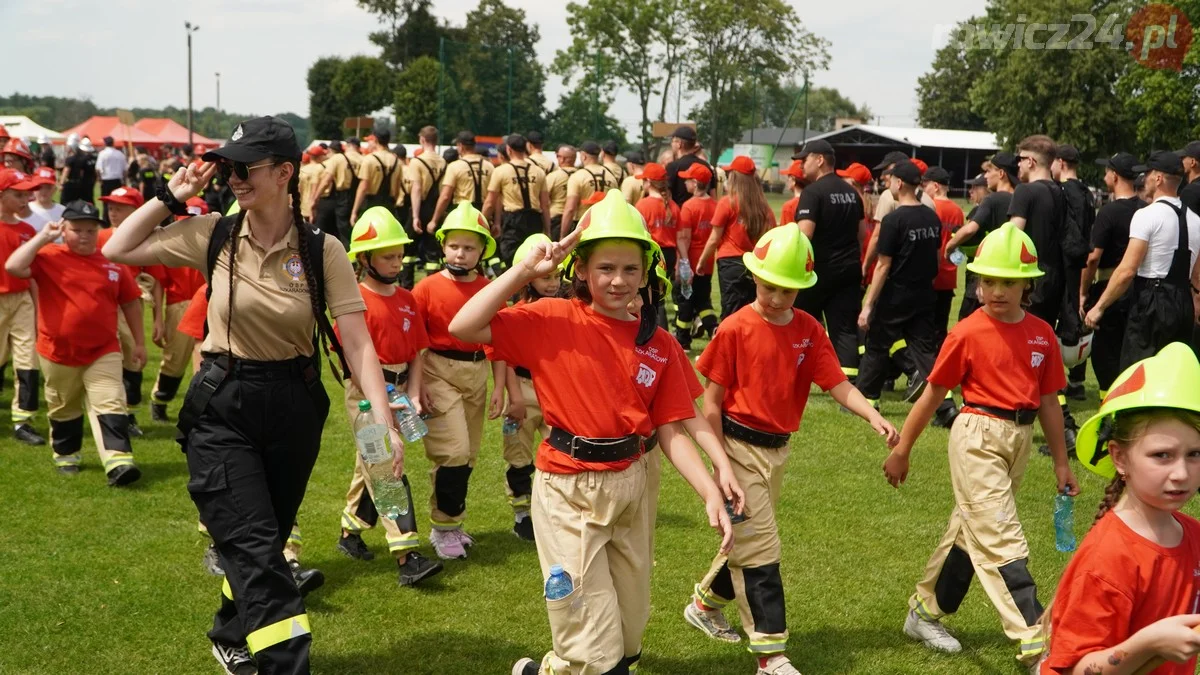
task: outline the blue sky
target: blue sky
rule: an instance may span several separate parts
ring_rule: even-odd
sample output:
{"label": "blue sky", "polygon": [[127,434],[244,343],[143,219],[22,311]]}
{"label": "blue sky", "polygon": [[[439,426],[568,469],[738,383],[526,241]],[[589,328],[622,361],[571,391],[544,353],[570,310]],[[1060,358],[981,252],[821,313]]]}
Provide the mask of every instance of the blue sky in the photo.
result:
{"label": "blue sky", "polygon": [[[291,111],[307,116],[306,70],[320,56],[378,53],[366,38],[375,22],[351,0],[208,0],[197,4],[149,0],[40,0],[30,3],[0,2],[0,25],[5,26],[4,55],[24,54],[23,67],[7,68],[0,92],[87,97],[103,107],[140,107],[187,106],[185,19],[201,26],[193,39],[194,102],[197,109],[216,104],[216,72],[221,72],[221,104],[224,109],[251,114]],[[986,0],[915,0],[900,4],[880,0],[840,3],[792,0],[807,28],[832,42],[830,68],[814,76],[813,86],[835,86],[857,103],[866,103],[885,125],[915,125],[915,82],[931,63],[939,27],[982,13]],[[545,64],[570,43],[564,3],[529,0],[505,0],[509,5],[523,8],[541,30],[539,55]],[[635,97],[619,92],[611,113],[632,129],[639,116]],[[434,13],[461,23],[473,0],[434,0]],[[547,104],[555,105],[564,85],[553,77],[547,84]]]}

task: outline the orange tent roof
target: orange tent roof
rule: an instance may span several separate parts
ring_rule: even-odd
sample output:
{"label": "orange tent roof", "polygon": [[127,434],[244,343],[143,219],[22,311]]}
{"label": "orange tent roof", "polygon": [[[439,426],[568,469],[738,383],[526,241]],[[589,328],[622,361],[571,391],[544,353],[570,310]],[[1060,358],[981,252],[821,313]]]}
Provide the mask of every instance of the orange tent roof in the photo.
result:
{"label": "orange tent roof", "polygon": [[127,141],[135,145],[141,145],[158,146],[165,142],[156,136],[133,126],[122,125],[117,117],[93,116],[84,122],[61,133],[65,136],[76,134],[81,138],[85,136],[91,139],[97,146],[104,137],[109,136],[113,137],[116,147],[123,147]]}
{"label": "orange tent roof", "polygon": [[[176,145],[188,145],[188,135],[187,128],[170,118],[144,118],[136,122],[134,127],[158,137],[161,142]],[[206,137],[193,131],[191,143],[213,148],[221,146],[221,142]]]}

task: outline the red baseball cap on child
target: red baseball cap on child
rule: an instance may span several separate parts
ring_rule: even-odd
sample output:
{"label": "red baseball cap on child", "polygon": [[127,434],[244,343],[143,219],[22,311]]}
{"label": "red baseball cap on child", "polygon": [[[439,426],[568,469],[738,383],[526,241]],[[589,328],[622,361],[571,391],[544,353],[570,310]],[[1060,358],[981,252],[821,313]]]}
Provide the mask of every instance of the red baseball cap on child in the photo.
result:
{"label": "red baseball cap on child", "polygon": [[914,158],[909,161],[916,166],[920,172],[922,176],[925,174],[928,169],[928,165],[923,161],[916,158]]}
{"label": "red baseball cap on child", "polygon": [[709,184],[712,179],[712,171],[708,166],[700,162],[696,162],[683,171],[679,172],[678,177],[682,179],[690,179],[695,180],[703,185]]}
{"label": "red baseball cap on child", "polygon": [[33,180],[39,183],[40,186],[52,186],[57,184],[55,168],[47,166],[41,166],[36,169],[33,176]]}
{"label": "red baseball cap on child", "polygon": [[108,203],[121,204],[131,206],[135,208],[141,207],[144,203],[144,197],[140,191],[126,186],[122,186],[115,189],[110,195],[101,197],[100,200]]}
{"label": "red baseball cap on child", "polygon": [[752,175],[756,174],[756,167],[752,159],[747,156],[742,155],[734,158],[730,164],[722,167],[725,171],[732,171],[746,175]]}
{"label": "red baseball cap on child", "polygon": [[185,204],[187,209],[187,215],[176,216],[174,220],[181,220],[195,216],[199,216],[209,214],[210,210],[206,201],[200,197],[192,197],[187,200]]}
{"label": "red baseball cap on child", "polygon": [[802,179],[804,177],[803,166],[804,162],[801,160],[793,160],[789,166],[781,171],[780,174]]}
{"label": "red baseball cap on child", "polygon": [[872,175],[871,170],[861,163],[856,162],[851,164],[845,169],[836,171],[837,175],[846,178],[850,178],[860,185],[866,185],[870,183],[872,179]]}
{"label": "red baseball cap on child", "polygon": [[37,189],[41,184],[32,176],[19,171],[8,169],[0,169],[0,192],[7,190],[30,191]]}
{"label": "red baseball cap on child", "polygon": [[667,173],[665,168],[660,164],[652,162],[644,165],[642,172],[634,177],[639,180],[662,181],[667,181]]}

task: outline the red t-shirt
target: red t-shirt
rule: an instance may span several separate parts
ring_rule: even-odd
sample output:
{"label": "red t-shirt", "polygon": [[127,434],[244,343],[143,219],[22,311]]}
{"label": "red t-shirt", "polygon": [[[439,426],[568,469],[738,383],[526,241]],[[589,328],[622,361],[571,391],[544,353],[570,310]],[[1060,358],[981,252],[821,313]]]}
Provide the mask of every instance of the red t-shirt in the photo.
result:
{"label": "red t-shirt", "polygon": [[688,356],[678,341],[673,341],[671,344],[675,352],[674,360],[681,364],[683,369],[688,391],[690,396],[693,401],[703,396],[704,389]]}
{"label": "red t-shirt", "polygon": [[203,330],[207,315],[208,301],[206,297],[207,284],[202,284],[195,292],[187,309],[181,318],[177,328],[178,332],[198,340],[204,340],[204,334]]}
{"label": "red t-shirt", "polygon": [[[751,242],[747,232],[740,218],[738,206],[726,195],[719,200],[711,221],[712,226],[725,228],[716,253],[715,258],[719,259],[731,257],[741,258],[744,253],[752,251],[756,242]],[[768,209],[766,213],[768,217],[764,232],[775,227],[776,223],[773,211]]]}
{"label": "red t-shirt", "polygon": [[146,272],[157,278],[164,289],[165,297],[165,304],[171,305],[191,300],[198,289],[206,284],[205,280],[201,272],[193,268],[187,267],[174,267],[156,266],[163,268],[164,273],[160,276],[147,268]]}
{"label": "red t-shirt", "polygon": [[98,251],[88,256],[73,254],[64,244],[50,244],[40,249],[32,264],[32,278],[38,282],[37,322],[38,326],[37,352],[54,363],[73,367],[89,365],[106,354],[119,351],[117,314],[120,306],[139,299],[141,292],[131,274],[121,266],[109,261]]}
{"label": "red t-shirt", "polygon": [[[617,438],[635,434],[646,438],[659,426],[695,417],[685,370],[689,366],[671,335],[659,328],[646,346],[635,345],[638,321],[623,321],[603,316],[578,300],[549,298],[501,310],[491,321],[492,345],[497,359],[524,365],[532,374],[533,385],[547,425],[580,436],[594,438]],[[637,458],[613,462],[581,462],[549,446],[545,440],[536,455],[536,467],[543,472],[571,474],[589,471],[622,471],[632,464]]]}
{"label": "red t-shirt", "polygon": [[716,209],[717,202],[710,197],[692,197],[683,204],[680,211],[680,230],[688,229],[691,233],[691,241],[687,255],[696,275],[711,275],[713,271],[713,265],[711,261],[702,269],[695,266],[700,258],[711,234],[711,221]]}
{"label": "red t-shirt", "polygon": [[[406,364],[414,359],[419,351],[429,346],[429,341],[413,295],[405,289],[397,287],[391,296],[380,295],[363,284],[359,284],[363,299],[366,305],[365,320],[381,365],[397,365]],[[335,323],[335,333],[340,341],[340,331]]]}
{"label": "red t-shirt", "polygon": [[799,197],[794,197],[786,202],[782,205],[780,224],[785,225],[796,221],[795,216],[795,212],[799,202]]}
{"label": "red t-shirt", "polygon": [[[927,381],[951,389],[961,384],[964,401],[1008,410],[1039,409],[1041,396],[1054,393],[1067,385],[1056,335],[1047,323],[1027,312],[1020,322],[1010,324],[994,319],[984,311],[976,311],[958,323],[950,330]],[[968,408],[972,413],[987,414],[980,411]]]}
{"label": "red t-shirt", "polygon": [[[654,241],[664,248],[676,248],[677,244],[676,234],[681,220],[680,209],[672,199],[648,196],[639,200],[636,207],[645,221],[646,226]],[[668,226],[668,207],[670,211],[670,223]]]}
{"label": "red t-shirt", "polygon": [[726,319],[697,362],[697,369],[710,380],[724,387],[726,392],[722,406],[725,414],[742,424],[761,431],[779,434],[791,433],[798,430],[813,381],[826,391],[847,380],[824,328],[811,315],[794,308],[792,321],[783,326],[769,323],[749,304]]}
{"label": "red t-shirt", "polygon": [[[36,230],[26,222],[9,223],[0,221],[0,260],[7,260],[17,248],[36,235]],[[6,294],[29,291],[31,285],[30,280],[16,277],[7,273],[0,264],[0,294]]]}
{"label": "red t-shirt", "polygon": [[961,208],[954,202],[948,199],[934,199],[935,210],[942,225],[938,273],[934,281],[934,290],[952,290],[957,287],[958,267],[946,260],[945,253],[946,245],[952,237],[954,232],[964,224],[964,215]]}
{"label": "red t-shirt", "polygon": [[[1183,528],[1182,542],[1174,548],[1165,548],[1149,541],[1129,528],[1116,514],[1109,511],[1088,532],[1068,566],[1059,584],[1053,604],[1049,655],[1041,668],[1042,675],[1058,675],[1067,672],[1089,653],[1114,647],[1148,625],[1171,616],[1200,612],[1200,522],[1182,513],[1173,514]],[[1197,669],[1194,657],[1184,664],[1168,663],[1152,671],[1153,675],[1191,675]]]}
{"label": "red t-shirt", "polygon": [[424,321],[430,347],[435,350],[450,350],[473,352],[482,350],[482,345],[462,342],[450,334],[448,328],[449,323],[466,302],[488,284],[488,280],[479,274],[472,282],[459,282],[448,278],[440,272],[426,277],[416,284],[412,294],[416,302],[419,315]]}

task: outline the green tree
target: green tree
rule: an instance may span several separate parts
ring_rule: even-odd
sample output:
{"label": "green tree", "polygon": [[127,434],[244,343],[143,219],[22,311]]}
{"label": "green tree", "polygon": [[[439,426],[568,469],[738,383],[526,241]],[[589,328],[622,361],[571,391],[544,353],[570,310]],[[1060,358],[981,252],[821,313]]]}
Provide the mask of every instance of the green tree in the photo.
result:
{"label": "green tree", "polygon": [[416,142],[417,134],[423,126],[437,124],[438,87],[441,70],[439,62],[434,58],[423,56],[413,61],[398,75],[394,101],[397,128],[403,130],[397,138],[407,142]]}
{"label": "green tree", "polygon": [[309,69],[307,77],[309,92],[309,115],[314,135],[319,138],[340,138],[343,121],[347,115],[341,101],[336,98],[332,89],[332,83],[343,63],[342,59],[335,57],[326,57],[317,60]]}
{"label": "green tree", "polygon": [[[1124,103],[1132,128],[1129,133],[1136,141],[1136,148],[1126,148],[1143,155],[1153,149],[1178,148],[1190,141],[1200,137],[1200,40],[1193,39],[1179,71],[1144,67],[1131,60],[1116,83],[1116,93]],[[1200,26],[1200,0],[1176,0],[1172,4],[1185,13],[1192,26]]]}
{"label": "green tree", "polygon": [[342,63],[330,83],[330,92],[347,116],[365,116],[392,103],[395,82],[395,74],[380,58],[366,56],[354,56]]}
{"label": "green tree", "polygon": [[980,49],[969,49],[970,21],[960,23],[950,32],[947,43],[936,52],[930,71],[918,78],[918,121],[923,127],[950,129],[985,130],[983,116],[973,111],[970,97],[965,95],[984,74],[984,55]]}
{"label": "green tree", "polygon": [[[742,96],[750,95],[752,101],[757,101],[759,109],[752,119],[747,121],[746,125],[780,127],[804,127],[804,97],[803,84],[791,84],[767,86],[765,92],[743,92]],[[869,122],[872,115],[870,108],[864,104],[860,107],[833,87],[813,87],[808,96],[808,107],[809,129],[820,132],[833,130],[836,118],[854,118]]]}
{"label": "green tree", "polygon": [[549,115],[544,135],[547,141],[547,149],[563,144],[576,145],[587,139],[626,139],[626,134],[620,123],[607,113],[612,103],[611,97],[601,96],[593,103],[593,91],[589,89],[575,89],[562,94],[557,109]]}
{"label": "green tree", "polygon": [[569,48],[557,52],[552,70],[568,83],[581,71],[592,70],[590,85],[603,87],[618,83],[629,89],[638,99],[641,115],[639,138],[644,149],[652,143],[650,109],[654,95],[661,95],[660,118],[664,116],[671,80],[677,76],[682,63],[676,54],[684,42],[674,30],[683,17],[679,0],[590,0],[585,3],[570,2],[567,6],[567,22],[574,39]]}
{"label": "green tree", "polygon": [[384,29],[373,32],[368,36],[369,40],[381,49],[383,60],[395,70],[399,70],[422,56],[437,56],[440,38],[446,33],[431,12],[432,0],[357,0],[358,6],[378,18],[384,24]]}
{"label": "green tree", "polygon": [[765,0],[753,3],[735,2],[731,0],[697,0],[687,4],[679,33],[690,37],[699,48],[690,50],[688,79],[692,86],[708,95],[707,101],[694,110],[712,156],[717,156],[741,131],[748,103],[744,96],[746,86],[757,80],[760,86],[769,85],[804,72],[814,72],[828,64],[828,42],[808,31],[792,7],[782,0]]}

